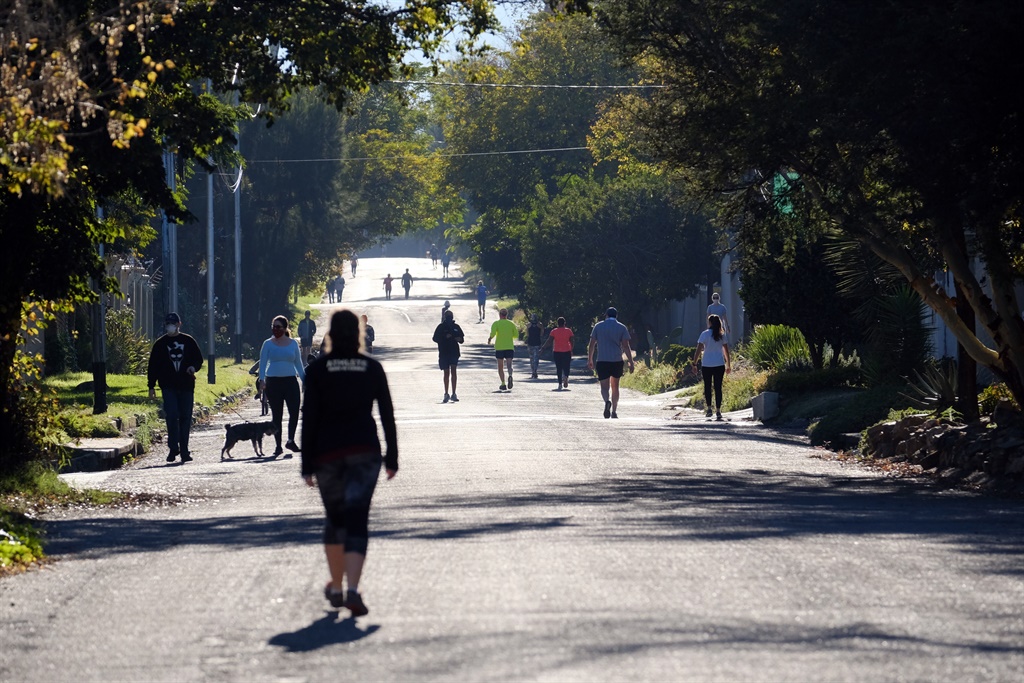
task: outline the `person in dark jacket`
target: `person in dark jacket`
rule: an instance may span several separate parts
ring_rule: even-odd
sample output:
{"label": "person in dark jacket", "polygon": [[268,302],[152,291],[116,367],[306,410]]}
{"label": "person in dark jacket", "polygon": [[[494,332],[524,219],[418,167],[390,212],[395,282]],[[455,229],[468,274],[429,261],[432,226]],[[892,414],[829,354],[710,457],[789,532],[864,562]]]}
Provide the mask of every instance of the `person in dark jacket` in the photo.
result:
{"label": "person in dark jacket", "polygon": [[[358,589],[367,550],[369,509],[381,468],[381,448],[372,411],[376,400],[386,442],[384,461],[387,478],[392,479],[398,471],[397,434],[393,406],[382,364],[361,352],[363,334],[357,316],[347,309],[332,314],[327,353],[312,362],[306,371],[302,426],[301,473],[308,485],[319,487],[326,514],[323,539],[331,581],[325,586],[325,597],[333,607],[346,607],[355,617],[369,613]],[[343,584],[347,576],[347,592]]]}
{"label": "person in dark jacket", "polygon": [[[439,361],[439,368],[443,371],[444,389],[443,403],[460,401],[457,395],[457,366],[460,355],[460,346],[464,341],[464,334],[462,329],[454,320],[454,313],[450,308],[446,308],[442,313],[444,320],[435,329],[432,340],[438,345]],[[449,385],[449,379],[451,384],[451,394],[448,393]]]}
{"label": "person in dark jacket", "polygon": [[169,449],[167,462],[172,462],[180,455],[182,463],[192,461],[189,449],[189,440],[194,404],[195,375],[203,363],[203,356],[198,344],[193,337],[180,332],[182,318],[176,313],[167,313],[165,320],[165,334],[154,342],[149,360],[147,373],[150,399],[156,399],[155,386],[160,385],[167,428],[167,442]]}

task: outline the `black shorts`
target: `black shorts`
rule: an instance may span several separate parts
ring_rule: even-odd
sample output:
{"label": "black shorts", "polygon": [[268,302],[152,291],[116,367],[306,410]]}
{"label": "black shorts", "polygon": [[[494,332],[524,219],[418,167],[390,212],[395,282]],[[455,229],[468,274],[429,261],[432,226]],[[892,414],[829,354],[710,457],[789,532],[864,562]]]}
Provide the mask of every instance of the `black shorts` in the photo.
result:
{"label": "black shorts", "polygon": [[495,358],[500,359],[510,359],[514,358],[514,349],[508,349],[506,350],[495,350]]}
{"label": "black shorts", "polygon": [[458,365],[459,357],[441,356],[439,358],[439,369],[445,370],[451,367],[455,367]]}
{"label": "black shorts", "polygon": [[611,377],[621,378],[624,370],[624,361],[598,361],[595,365],[595,367],[599,380],[605,380]]}

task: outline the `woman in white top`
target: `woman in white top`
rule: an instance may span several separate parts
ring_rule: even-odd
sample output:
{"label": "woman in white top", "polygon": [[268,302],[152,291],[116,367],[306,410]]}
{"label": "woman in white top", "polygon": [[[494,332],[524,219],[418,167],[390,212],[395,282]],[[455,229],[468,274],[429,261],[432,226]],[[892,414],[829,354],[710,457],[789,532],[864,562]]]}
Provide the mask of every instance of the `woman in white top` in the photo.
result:
{"label": "woman in white top", "polygon": [[698,340],[693,365],[693,372],[696,373],[698,363],[703,359],[701,367],[703,378],[706,409],[706,417],[712,417],[712,386],[713,384],[716,410],[716,419],[721,421],[722,385],[725,374],[731,372],[731,363],[726,335],[723,331],[721,319],[716,315],[708,315],[708,329],[702,332]]}
{"label": "woman in white top", "polygon": [[[261,349],[259,367],[259,380],[269,402],[275,427],[276,455],[282,454],[283,450],[281,445],[283,412],[284,404],[288,406],[289,418],[287,449],[296,452],[300,450],[295,441],[295,437],[298,421],[300,401],[300,393],[299,380],[305,377],[299,345],[289,334],[289,320],[283,316],[276,316],[272,323],[272,337],[265,340]],[[290,458],[292,454],[286,454],[284,458]]]}

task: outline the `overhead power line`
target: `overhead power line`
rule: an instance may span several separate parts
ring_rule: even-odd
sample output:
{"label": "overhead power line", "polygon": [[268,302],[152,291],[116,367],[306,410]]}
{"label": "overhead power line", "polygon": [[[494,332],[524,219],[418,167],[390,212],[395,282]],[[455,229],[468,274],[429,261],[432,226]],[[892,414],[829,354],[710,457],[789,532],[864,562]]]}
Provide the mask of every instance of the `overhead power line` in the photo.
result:
{"label": "overhead power line", "polygon": [[395,84],[453,86],[492,88],[552,89],[606,89],[617,90],[640,89],[663,89],[669,87],[664,85],[571,85],[549,84],[515,84],[493,83],[452,82],[432,81],[387,81],[388,83]]}
{"label": "overhead power line", "polygon": [[295,163],[328,162],[371,161],[418,159],[433,157],[442,157],[446,158],[461,157],[507,155],[572,151],[589,150],[589,147],[572,147],[502,151],[463,153],[446,153],[411,155],[388,156],[372,157],[298,159],[263,159],[247,160],[248,164],[259,163]]}

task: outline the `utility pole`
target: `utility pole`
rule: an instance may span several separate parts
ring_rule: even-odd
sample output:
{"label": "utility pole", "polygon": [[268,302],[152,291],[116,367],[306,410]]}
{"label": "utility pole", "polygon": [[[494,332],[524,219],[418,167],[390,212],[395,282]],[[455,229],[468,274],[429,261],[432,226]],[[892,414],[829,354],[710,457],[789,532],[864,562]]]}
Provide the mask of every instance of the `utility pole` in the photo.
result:
{"label": "utility pole", "polygon": [[[91,308],[92,336],[92,367],[94,400],[93,413],[98,414],[107,413],[106,353],[105,316],[104,294],[101,290],[100,281],[95,282],[98,300]],[[104,257],[104,246],[101,242],[98,246],[99,257],[102,261]],[[97,208],[97,220],[103,221],[103,213],[102,208]]]}
{"label": "utility pole", "polygon": [[[234,249],[235,271],[235,300],[234,311],[235,325],[233,342],[235,362],[242,363],[242,345],[241,341],[242,329],[242,243],[240,211],[240,198],[243,170],[240,162],[234,189]],[[234,92],[234,105],[237,109],[239,105],[239,98],[237,84],[239,66],[236,62],[232,83],[236,88]],[[235,152],[239,153],[240,124],[236,135]]]}
{"label": "utility pole", "polygon": [[[208,171],[207,176],[207,298],[208,320],[208,384],[216,384],[216,371],[215,362],[216,358],[215,335],[215,266],[214,244],[215,240],[214,223],[214,186],[213,171]],[[212,91],[212,82],[207,78],[207,92]],[[210,159],[211,166],[214,161]]]}

